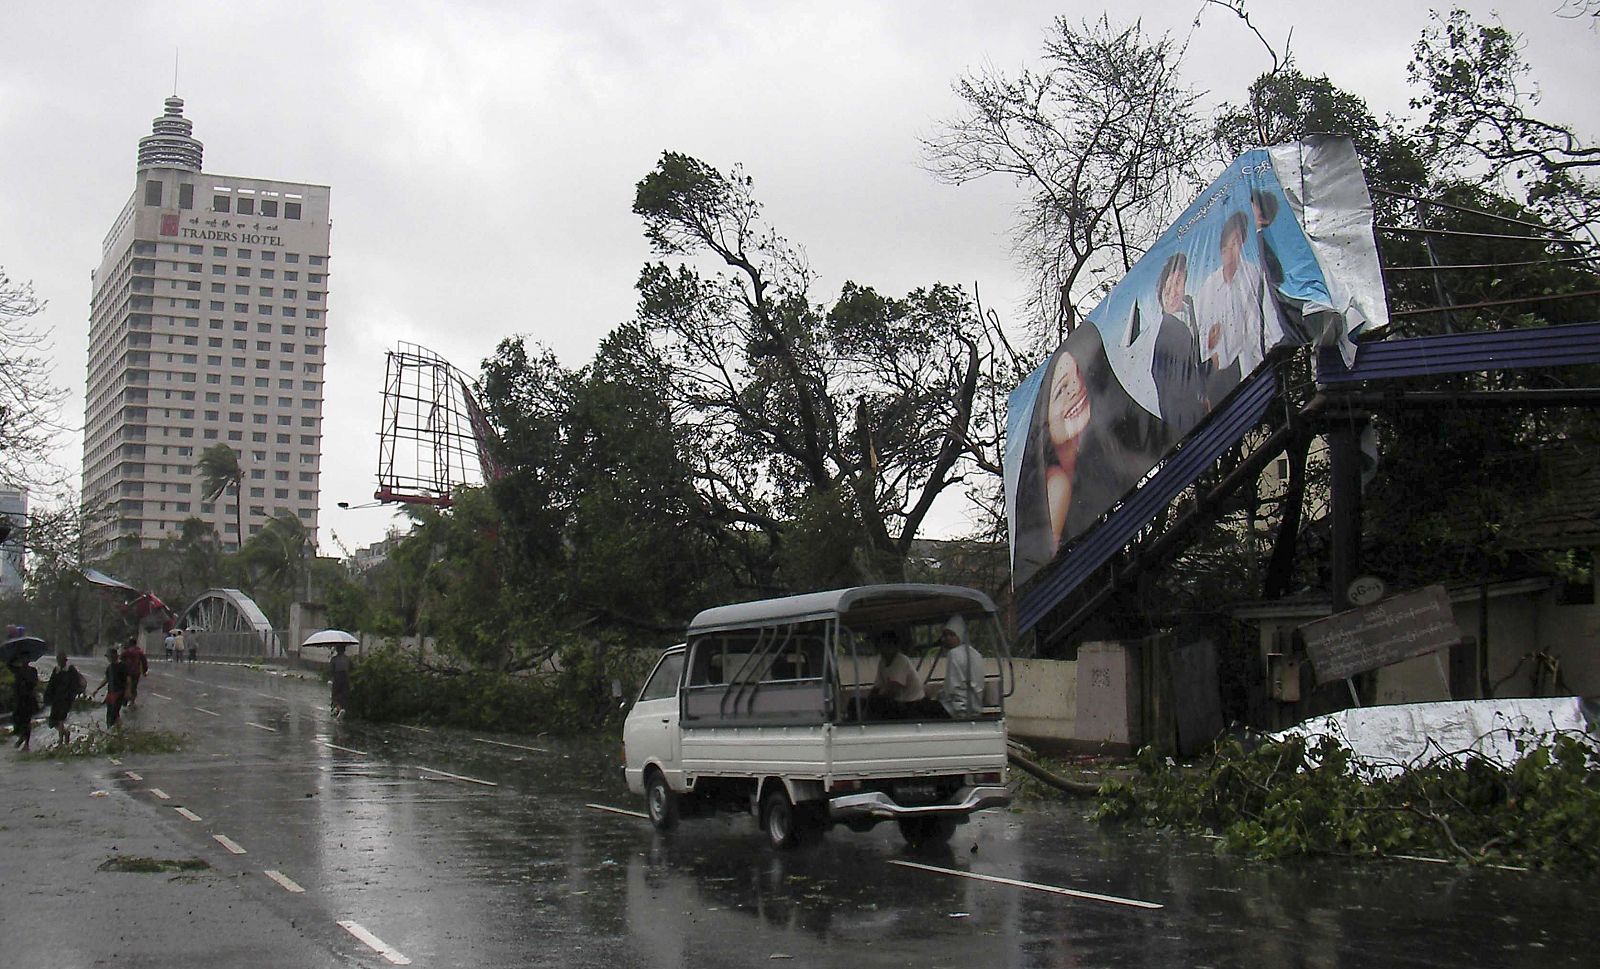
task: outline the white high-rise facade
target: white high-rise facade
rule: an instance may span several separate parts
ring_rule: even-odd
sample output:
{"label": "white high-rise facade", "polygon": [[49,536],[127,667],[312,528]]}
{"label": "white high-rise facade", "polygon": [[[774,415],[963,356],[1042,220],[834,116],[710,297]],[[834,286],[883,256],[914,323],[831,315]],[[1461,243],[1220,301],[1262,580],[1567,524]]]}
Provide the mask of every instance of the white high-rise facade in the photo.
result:
{"label": "white high-rise facade", "polygon": [[[329,190],[327,186],[203,172],[201,143],[194,139],[180,99],[172,97],[139,148],[135,190],[104,240],[92,288],[82,492],[89,507],[111,506],[115,512],[100,537],[149,548],[178,536],[186,519],[198,517],[214,529],[224,548],[235,549],[276,515],[296,517],[315,540],[318,510],[329,280]],[[235,526],[234,493],[205,502],[198,461],[207,446],[226,444],[239,455],[242,537]]]}

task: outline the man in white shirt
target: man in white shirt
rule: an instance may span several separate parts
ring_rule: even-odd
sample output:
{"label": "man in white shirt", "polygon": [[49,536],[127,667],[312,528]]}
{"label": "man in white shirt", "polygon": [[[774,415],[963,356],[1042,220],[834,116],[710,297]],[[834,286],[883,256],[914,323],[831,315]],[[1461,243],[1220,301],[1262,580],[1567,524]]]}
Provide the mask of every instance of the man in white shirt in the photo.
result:
{"label": "man in white shirt", "polygon": [[1238,361],[1238,379],[1249,376],[1262,362],[1266,353],[1283,340],[1284,336],[1273,295],[1260,269],[1241,257],[1249,220],[1242,210],[1231,215],[1223,226],[1220,242],[1221,266],[1202,283],[1195,299],[1202,343],[1201,354],[1217,372],[1225,370]]}
{"label": "man in white shirt", "polygon": [[879,656],[878,670],[866,704],[868,717],[874,719],[905,719],[925,699],[925,692],[921,679],[908,657],[901,650],[898,634],[893,630],[885,630],[877,635],[874,642]]}
{"label": "man in white shirt", "polygon": [[948,715],[955,720],[979,717],[982,710],[982,688],[984,673],[983,656],[966,641],[966,630],[964,618],[957,614],[948,619],[941,633],[941,642],[946,649],[944,682],[940,692],[939,701]]}

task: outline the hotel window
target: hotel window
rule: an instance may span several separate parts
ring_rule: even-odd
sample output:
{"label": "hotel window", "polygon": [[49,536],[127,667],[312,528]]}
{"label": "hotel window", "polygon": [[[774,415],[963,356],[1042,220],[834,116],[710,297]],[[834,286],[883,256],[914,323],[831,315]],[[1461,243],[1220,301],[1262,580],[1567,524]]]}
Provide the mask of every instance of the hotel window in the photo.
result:
{"label": "hotel window", "polygon": [[300,220],[302,207],[300,202],[285,202],[283,207],[284,211],[284,218],[291,220]]}
{"label": "hotel window", "polygon": [[212,293],[218,294],[225,293],[226,289],[226,284],[222,283],[213,283],[211,286]]}
{"label": "hotel window", "polygon": [[286,270],[283,277],[285,281],[298,281],[298,272],[290,270]]}
{"label": "hotel window", "polygon": [[231,210],[231,198],[226,195],[214,195],[213,202],[213,211],[219,213],[229,213]]}
{"label": "hotel window", "polygon": [[298,253],[285,253],[285,261],[292,264],[300,262],[300,257]]}
{"label": "hotel window", "polygon": [[258,287],[258,296],[264,298],[273,298],[273,287],[266,287]]}
{"label": "hotel window", "polygon": [[260,214],[265,217],[276,217],[278,214],[278,201],[270,199],[262,199],[260,202]]}
{"label": "hotel window", "polygon": [[[260,260],[267,262],[273,262],[276,258],[276,252],[269,250],[264,250],[260,255]],[[268,203],[263,202],[264,205]]]}
{"label": "hotel window", "polygon": [[[283,306],[281,309],[281,315],[285,317],[297,317],[297,309],[292,306]],[[290,332],[292,332],[292,328],[290,328]]]}
{"label": "hotel window", "polygon": [[237,200],[237,213],[243,215],[251,215],[255,214],[255,200],[251,198],[242,197]]}
{"label": "hotel window", "polygon": [[251,275],[251,271],[250,267],[240,266],[236,268],[236,276],[241,277],[248,277]]}
{"label": "hotel window", "polygon": [[179,208],[183,210],[188,210],[194,208],[194,188],[193,184],[187,183],[179,185]]}
{"label": "hotel window", "polygon": [[252,432],[252,443],[266,443],[267,434],[261,432]]}
{"label": "hotel window", "polygon": [[309,255],[309,265],[318,266],[324,265],[325,257],[318,255]]}
{"label": "hotel window", "polygon": [[147,180],[145,184],[145,200],[144,204],[148,206],[160,206],[162,202],[162,183],[157,180]]}
{"label": "hotel window", "polygon": [[225,257],[228,255],[228,251],[227,247],[217,246],[212,247],[212,255],[215,257]]}

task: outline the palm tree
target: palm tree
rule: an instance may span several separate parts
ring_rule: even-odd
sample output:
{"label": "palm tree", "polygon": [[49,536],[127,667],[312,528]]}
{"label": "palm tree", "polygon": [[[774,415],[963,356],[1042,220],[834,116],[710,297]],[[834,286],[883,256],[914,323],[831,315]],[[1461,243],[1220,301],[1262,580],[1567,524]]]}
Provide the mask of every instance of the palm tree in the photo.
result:
{"label": "palm tree", "polygon": [[204,501],[216,501],[231,485],[235,494],[236,549],[243,549],[244,535],[242,527],[242,485],[243,473],[238,453],[226,444],[219,443],[208,447],[203,451],[198,463],[198,467],[202,480],[202,496]]}
{"label": "palm tree", "polygon": [[310,536],[298,518],[289,514],[281,514],[268,520],[258,533],[241,549],[240,559],[244,564],[253,582],[270,591],[276,617],[287,623],[289,608],[306,573]]}

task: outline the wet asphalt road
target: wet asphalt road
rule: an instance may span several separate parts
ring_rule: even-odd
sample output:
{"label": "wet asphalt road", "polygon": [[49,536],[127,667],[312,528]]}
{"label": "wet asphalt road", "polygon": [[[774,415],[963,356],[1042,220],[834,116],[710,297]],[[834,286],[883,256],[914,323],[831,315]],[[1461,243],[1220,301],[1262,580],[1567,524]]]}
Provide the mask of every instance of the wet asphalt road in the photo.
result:
{"label": "wet asphalt road", "polygon": [[[184,753],[131,758],[115,770],[118,785],[201,854],[240,869],[239,890],[283,921],[286,930],[326,945],[332,960],[352,965],[651,967],[694,969],[758,965],[970,967],[1143,966],[1594,966],[1593,885],[1535,873],[1472,871],[1415,862],[1252,864],[1216,854],[1205,840],[1106,830],[1082,820],[1083,807],[1039,804],[982,814],[937,855],[911,854],[890,825],[862,835],[840,829],[792,854],[771,852],[748,817],[692,821],[665,837],[638,818],[597,811],[591,803],[639,810],[621,782],[616,745],[337,722],[327,716],[324,684],[239,667],[163,665],[145,682],[133,722],[187,734]],[[1154,910],[1048,891],[1051,887],[1159,904]],[[1038,888],[981,881],[903,863],[1027,882]]]}

